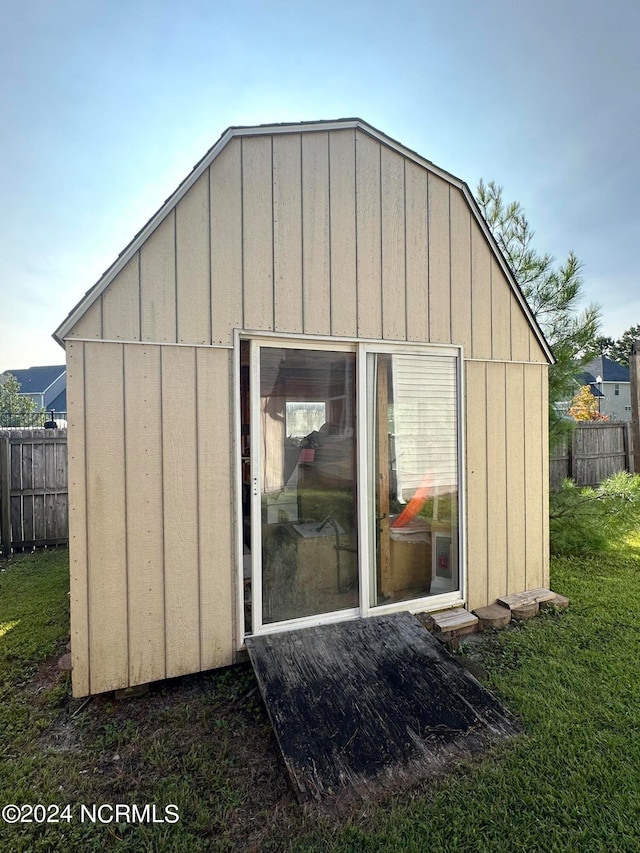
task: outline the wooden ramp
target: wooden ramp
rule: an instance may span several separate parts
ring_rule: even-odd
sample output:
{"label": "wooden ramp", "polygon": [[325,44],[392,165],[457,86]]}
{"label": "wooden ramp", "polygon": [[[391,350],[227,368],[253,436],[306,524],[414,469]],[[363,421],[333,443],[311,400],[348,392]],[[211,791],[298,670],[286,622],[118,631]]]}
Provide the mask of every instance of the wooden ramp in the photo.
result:
{"label": "wooden ramp", "polygon": [[442,771],[452,760],[471,757],[499,739],[517,733],[517,722],[500,704],[411,614],[402,613],[250,638],[246,642],[259,686],[298,799],[329,797],[343,798],[366,797],[384,790],[391,790]]}

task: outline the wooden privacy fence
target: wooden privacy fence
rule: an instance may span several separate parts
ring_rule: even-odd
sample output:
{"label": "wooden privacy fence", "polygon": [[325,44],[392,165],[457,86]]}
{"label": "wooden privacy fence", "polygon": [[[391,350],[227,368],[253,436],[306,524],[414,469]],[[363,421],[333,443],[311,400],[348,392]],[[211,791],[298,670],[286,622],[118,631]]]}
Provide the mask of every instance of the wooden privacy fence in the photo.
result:
{"label": "wooden privacy fence", "polygon": [[596,486],[613,473],[623,470],[633,471],[633,453],[631,424],[626,422],[578,423],[566,440],[564,447],[559,448],[550,460],[550,488],[558,488],[564,479],[570,477],[580,486]]}
{"label": "wooden privacy fence", "polygon": [[4,556],[12,550],[63,544],[68,542],[67,442],[66,429],[13,429],[0,431],[0,543]]}

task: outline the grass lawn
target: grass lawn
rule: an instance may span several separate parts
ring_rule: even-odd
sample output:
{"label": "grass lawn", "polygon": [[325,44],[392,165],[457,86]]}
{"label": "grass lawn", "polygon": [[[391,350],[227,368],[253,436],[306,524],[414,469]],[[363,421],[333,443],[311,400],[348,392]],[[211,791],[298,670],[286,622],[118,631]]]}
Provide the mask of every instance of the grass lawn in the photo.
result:
{"label": "grass lawn", "polygon": [[[498,633],[479,635],[461,648],[460,656],[485,670],[482,679],[521,719],[525,733],[477,762],[459,765],[450,775],[404,791],[383,802],[370,802],[338,811],[312,806],[300,807],[294,799],[248,665],[154,685],[146,697],[119,702],[97,696],[86,704],[71,698],[68,677],[54,665],[68,638],[68,557],[64,550],[0,559],[0,806],[11,803],[71,804],[71,820],[50,824],[0,825],[0,851],[205,851],[209,850],[386,851],[640,851],[640,539],[598,557],[553,560],[552,587],[572,600],[568,613],[546,615]],[[159,818],[168,803],[178,806],[180,822],[139,825],[80,822],[79,804],[156,804]]]}

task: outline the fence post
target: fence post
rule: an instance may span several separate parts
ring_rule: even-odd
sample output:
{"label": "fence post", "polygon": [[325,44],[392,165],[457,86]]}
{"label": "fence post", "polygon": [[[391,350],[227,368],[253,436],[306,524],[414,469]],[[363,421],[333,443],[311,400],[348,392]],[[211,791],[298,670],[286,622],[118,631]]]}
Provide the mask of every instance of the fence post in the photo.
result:
{"label": "fence post", "polygon": [[623,444],[625,456],[625,467],[628,472],[634,473],[633,457],[632,452],[631,429],[631,422],[624,422],[623,440]]}
{"label": "fence post", "polygon": [[11,552],[11,515],[10,498],[11,476],[10,449],[9,436],[0,437],[0,537],[2,556],[8,556]]}
{"label": "fence post", "polygon": [[637,340],[632,343],[629,361],[630,375],[630,383],[632,418],[632,429],[633,451],[634,462],[633,469],[635,473],[640,473],[640,386],[639,378],[640,366],[640,340]]}

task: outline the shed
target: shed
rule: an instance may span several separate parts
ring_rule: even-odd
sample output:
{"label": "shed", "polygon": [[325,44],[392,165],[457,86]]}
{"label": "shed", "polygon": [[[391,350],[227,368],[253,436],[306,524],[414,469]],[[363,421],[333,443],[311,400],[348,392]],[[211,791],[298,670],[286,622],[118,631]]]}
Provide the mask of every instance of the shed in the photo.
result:
{"label": "shed", "polygon": [[235,662],[248,636],[399,611],[420,612],[487,605],[503,595],[548,586],[547,370],[553,355],[465,183],[357,118],[336,121],[229,128],[54,333],[67,352],[73,689],[77,697],[222,666]]}

